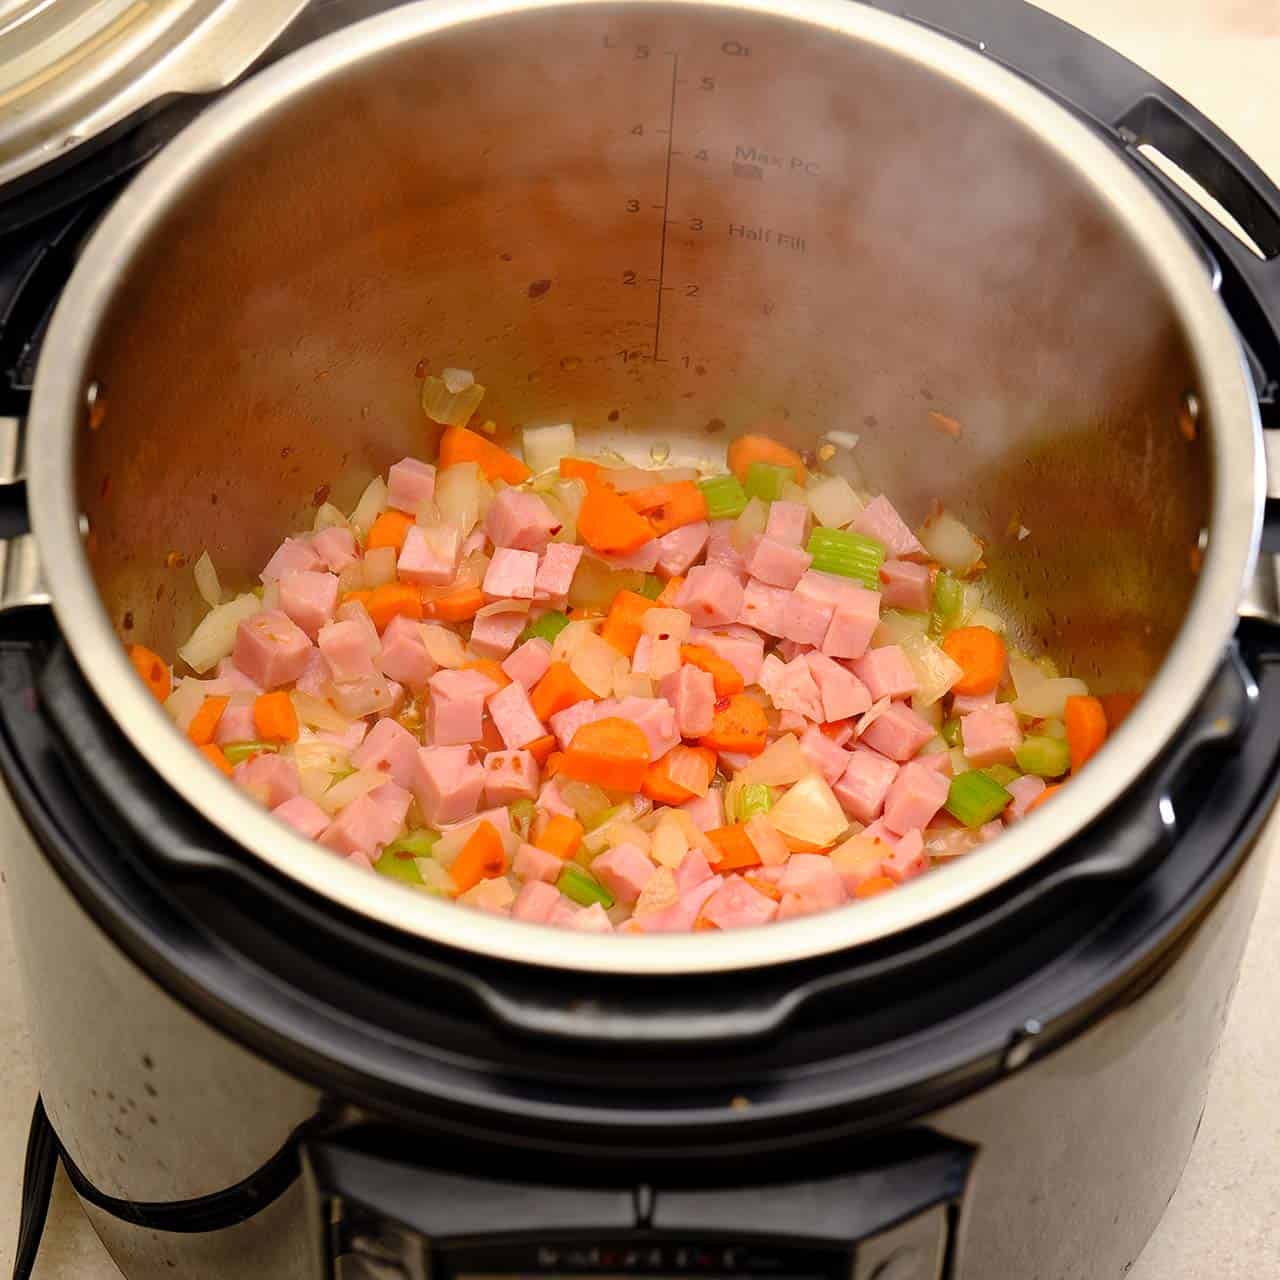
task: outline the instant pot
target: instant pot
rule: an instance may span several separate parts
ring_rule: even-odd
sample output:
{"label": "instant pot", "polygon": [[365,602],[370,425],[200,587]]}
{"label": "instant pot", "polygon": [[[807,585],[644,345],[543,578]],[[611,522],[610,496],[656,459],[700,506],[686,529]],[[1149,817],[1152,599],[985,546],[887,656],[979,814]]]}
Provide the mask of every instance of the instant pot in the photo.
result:
{"label": "instant pot", "polygon": [[[1265,426],[1280,426],[1280,190],[1192,106],[1110,50],[1017,0],[797,0],[236,5],[135,6],[0,96],[0,413],[0,763],[15,812],[6,867],[40,1078],[15,1276],[31,1274],[54,1169],[60,1160],[103,1242],[130,1279],[688,1276],[956,1280],[1123,1276],[1160,1218],[1191,1147],[1262,875],[1255,849],[1280,777],[1280,606],[1266,531]],[[416,366],[474,368],[501,429],[573,416],[580,438],[646,459],[713,456],[751,426],[808,450],[833,426],[860,438],[831,464],[896,497],[913,520],[940,499],[988,541],[989,586],[1030,648],[1044,647],[1098,689],[1146,691],[1087,772],[997,843],[878,899],[779,926],[659,940],[562,933],[452,906],[349,866],[293,835],[206,767],[130,672],[122,640],[171,654],[201,614],[189,564],[207,547],[227,583],[248,583],[276,540],[326,500],[349,506],[374,472],[435,444],[416,404]]]}

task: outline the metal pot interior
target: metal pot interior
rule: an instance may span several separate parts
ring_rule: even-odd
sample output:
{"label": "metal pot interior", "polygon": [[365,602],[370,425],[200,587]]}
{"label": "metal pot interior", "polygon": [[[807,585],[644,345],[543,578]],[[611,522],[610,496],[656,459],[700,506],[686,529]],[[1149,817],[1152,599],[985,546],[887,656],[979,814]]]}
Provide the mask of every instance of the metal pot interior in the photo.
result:
{"label": "metal pot interior", "polygon": [[[1170,651],[1192,605],[1201,531],[1215,525],[1228,428],[1244,437],[1241,474],[1251,478],[1252,419],[1235,349],[1199,263],[1135,177],[1056,107],[981,58],[933,34],[853,5],[729,8],[710,4],[511,6],[445,12],[417,5],[286,61],[181,137],[113,217],[93,246],[92,316],[57,321],[76,347],[71,372],[37,407],[73,414],[74,486],[94,588],[118,637],[171,655],[204,612],[188,565],[207,547],[228,587],[247,588],[284,532],[307,526],[324,497],[349,508],[370,476],[406,454],[433,457],[434,432],[418,409],[416,367],[466,366],[489,389],[482,410],[513,441],[517,425],[572,420],[587,448],[609,446],[642,463],[655,456],[720,458],[733,435],[756,428],[807,451],[831,428],[860,436],[852,458],[866,486],[887,492],[912,521],[938,499],[989,541],[987,587],[1026,644],[1103,691],[1145,688]],[[1252,490],[1221,549],[1229,603],[1250,553]],[[102,420],[71,408],[91,378],[102,386]],[[962,424],[958,440],[939,428],[931,410]],[[1190,390],[1204,408],[1193,430],[1184,405]],[[1230,632],[1230,603],[1211,645]]]}

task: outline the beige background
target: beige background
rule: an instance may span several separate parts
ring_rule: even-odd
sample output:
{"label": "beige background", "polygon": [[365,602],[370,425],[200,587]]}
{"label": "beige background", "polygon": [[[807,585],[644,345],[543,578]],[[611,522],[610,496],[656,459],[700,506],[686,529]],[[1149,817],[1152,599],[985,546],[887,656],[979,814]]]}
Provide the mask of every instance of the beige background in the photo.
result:
{"label": "beige background", "polygon": [[[1280,1022],[1274,992],[1280,977],[1280,869],[1273,861],[1265,897],[1251,937],[1243,974],[1216,1068],[1204,1124],[1182,1183],[1158,1231],[1128,1280],[1250,1280],[1280,1276]],[[1175,87],[1220,124],[1276,178],[1280,181],[1280,0],[1044,0],[1041,6],[1097,35]],[[11,1269],[26,1129],[35,1088],[6,908],[0,911],[0,1106],[0,1276]],[[61,1178],[36,1274],[37,1280],[120,1280]],[[995,1280],[1030,1280],[1022,1277],[991,1277]]]}

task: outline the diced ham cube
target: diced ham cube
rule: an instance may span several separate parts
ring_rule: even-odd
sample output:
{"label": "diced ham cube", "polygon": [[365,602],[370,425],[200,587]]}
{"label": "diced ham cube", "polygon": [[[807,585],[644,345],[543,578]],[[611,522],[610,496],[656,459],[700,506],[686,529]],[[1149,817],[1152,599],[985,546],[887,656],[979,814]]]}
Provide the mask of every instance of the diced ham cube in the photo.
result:
{"label": "diced ham cube", "polygon": [[793,600],[799,598],[793,593],[752,579],[746,584],[743,594],[743,601],[737,621],[756,630],[775,637],[782,636],[786,627],[787,615]]}
{"label": "diced ham cube", "polygon": [[241,671],[235,664],[232,658],[228,657],[222,659],[218,664],[216,670],[216,677],[218,681],[225,684],[224,692],[229,692],[243,691],[258,694],[262,692],[261,687]]}
{"label": "diced ham cube", "polygon": [[976,767],[980,768],[996,763],[1013,764],[1015,749],[1021,745],[1023,738],[1013,706],[1005,702],[991,708],[974,711],[961,717],[961,739],[965,757]]}
{"label": "diced ham cube", "polygon": [[897,847],[900,838],[885,826],[882,818],[878,820],[864,828],[861,834],[865,839],[878,841],[891,851]]}
{"label": "diced ham cube", "polygon": [[717,787],[711,787],[704,796],[695,798],[684,803],[680,808],[689,815],[695,826],[703,832],[717,829],[725,824],[724,820],[723,791]]}
{"label": "diced ham cube", "polygon": [[859,658],[865,653],[879,622],[879,598],[877,593],[866,592],[875,603],[869,608],[850,607],[844,604],[836,608],[822,646],[822,651],[832,658],[854,659]]}
{"label": "diced ham cube", "polygon": [[511,653],[516,641],[528,622],[528,614],[516,612],[497,612],[476,617],[468,644],[471,651],[481,658],[492,659],[504,659]]}
{"label": "diced ham cube", "polygon": [[379,712],[393,713],[402,704],[404,696],[403,686],[379,673],[375,673],[352,681],[335,681],[329,686],[333,702],[343,714],[352,717],[362,717]]}
{"label": "diced ham cube", "polygon": [[716,700],[713,677],[709,673],[686,663],[659,683],[659,692],[674,709],[680,734],[687,738],[697,738],[709,733],[712,727]]}
{"label": "diced ham cube", "polygon": [[372,860],[368,855],[361,851],[356,851],[345,856],[345,861],[362,869],[371,872],[374,868],[374,864]]}
{"label": "diced ham cube", "polygon": [[540,779],[540,770],[532,755],[525,750],[509,750],[501,752],[489,752],[482,763],[485,772],[484,795],[485,803],[492,806],[506,806],[519,799],[532,799],[536,797]]}
{"label": "diced ham cube", "polygon": [[747,549],[745,559],[748,571],[755,579],[776,587],[794,589],[812,562],[812,556],[801,548],[765,536],[754,539]]}
{"label": "diced ham cube", "polygon": [[922,829],[928,825],[947,799],[950,783],[949,779],[932,768],[917,762],[910,762],[903,766],[893,781],[884,804],[883,819],[885,826],[900,836],[914,829]]}
{"label": "diced ham cube", "polygon": [[427,528],[415,524],[408,529],[397,563],[397,572],[400,578],[416,585],[447,586],[456,578],[461,557],[461,539],[458,529],[443,525]]}
{"label": "diced ham cube", "polygon": [[512,872],[526,882],[537,881],[553,885],[563,869],[564,862],[554,854],[527,843],[521,843],[512,864]]}
{"label": "diced ham cube", "polygon": [[880,494],[858,513],[850,527],[856,531],[879,542],[885,546],[888,556],[897,559],[927,559],[926,551],[887,498]]}
{"label": "diced ham cube", "polygon": [[929,769],[950,780],[954,773],[952,758],[949,750],[941,750],[917,757],[917,761],[921,766]]}
{"label": "diced ham cube", "polygon": [[512,918],[529,923],[542,924],[548,923],[554,909],[560,904],[561,896],[553,884],[540,880],[527,880],[515,898],[511,911]]}
{"label": "diced ham cube", "polygon": [[376,723],[359,746],[351,753],[350,762],[356,769],[380,769],[401,788],[409,788],[412,783],[419,744],[416,738],[392,718],[383,718]]}
{"label": "diced ham cube", "polygon": [[906,761],[916,754],[922,746],[936,735],[935,727],[904,703],[893,703],[863,732],[861,740],[865,745],[896,761]]}
{"label": "diced ham cube", "polygon": [[879,592],[867,593],[865,588],[847,577],[813,570],[809,570],[804,574],[796,588],[797,593],[805,598],[829,606],[833,609],[844,606],[850,606],[862,598],[862,594],[870,594],[878,600]]}
{"label": "diced ham cube", "polygon": [[534,637],[518,647],[502,662],[501,667],[505,675],[529,691],[542,679],[550,665],[552,648],[549,642],[540,637]]}
{"label": "diced ham cube", "polygon": [[331,572],[340,573],[359,559],[354,535],[350,529],[342,526],[333,526],[314,535],[310,544],[313,551]]}
{"label": "diced ham cube", "polygon": [[705,902],[710,899],[723,883],[723,876],[714,876],[682,894],[677,901],[663,909],[633,917],[636,924],[645,932],[674,932],[691,930]]}
{"label": "diced ham cube", "polygon": [[704,905],[701,914],[704,919],[722,929],[768,924],[777,914],[778,904],[755,889],[741,878],[735,876],[726,881]]}
{"label": "diced ham cube", "polygon": [[636,844],[622,843],[597,857],[591,864],[591,871],[618,902],[627,907],[634,905],[646,885],[656,870],[656,866]]}
{"label": "diced ham cube", "polygon": [[331,732],[316,732],[314,736],[316,740],[340,747],[348,752],[355,750],[361,744],[366,734],[367,726],[363,720],[355,720],[350,723],[343,733]]}
{"label": "diced ham cube", "polygon": [[537,494],[509,487],[498,493],[491,504],[485,517],[484,528],[496,548],[509,548],[539,553],[547,549],[551,537],[561,529],[561,522]]}
{"label": "diced ham cube", "polygon": [[849,744],[854,732],[854,723],[850,721],[841,721],[833,723],[827,723],[824,728],[825,734],[837,745],[843,747]]}
{"label": "diced ham cube", "polygon": [[732,519],[723,519],[709,522],[709,533],[706,548],[705,562],[708,567],[718,565],[726,568],[741,581],[747,577],[746,567],[742,554],[733,543],[732,532],[736,522]]}
{"label": "diced ham cube", "polygon": [[469,746],[434,746],[419,748],[412,789],[426,822],[437,829],[443,824],[460,822],[476,812],[483,788],[484,772]]}
{"label": "diced ham cube", "polygon": [[787,606],[782,618],[782,634],[785,638],[804,645],[816,647],[822,644],[828,632],[833,615],[832,607],[805,598],[795,593],[790,593]]}
{"label": "diced ham cube", "polygon": [[307,666],[295,682],[294,687],[299,692],[323,699],[329,697],[329,687],[332,677],[331,668],[318,648],[311,653]]}
{"label": "diced ham cube", "polygon": [[833,786],[834,793],[846,813],[855,820],[868,824],[873,822],[880,816],[888,792],[899,771],[899,765],[875,751],[859,747],[854,750],[843,775]]}
{"label": "diced ham cube", "polygon": [[327,663],[333,680],[347,682],[375,674],[376,670],[373,656],[370,654],[366,630],[356,619],[345,619],[329,623],[322,627],[318,634],[319,651]]}
{"label": "diced ham cube", "polygon": [[757,683],[764,655],[764,641],[756,631],[746,626],[736,624],[711,630],[693,628],[690,633],[687,643],[708,648],[734,667],[742,677],[746,686]]}
{"label": "diced ham cube", "polygon": [[806,504],[787,500],[780,500],[770,503],[765,530],[765,537],[793,547],[803,547],[807,539],[810,522],[810,510]]}
{"label": "diced ham cube", "polygon": [[961,717],[977,710],[993,708],[997,703],[996,693],[994,689],[987,693],[979,695],[967,695],[957,694],[953,695],[952,708],[951,714],[955,717]]}
{"label": "diced ham cube", "polygon": [[305,796],[298,794],[276,806],[271,811],[274,816],[291,826],[302,835],[313,840],[318,838],[330,821],[329,815],[314,802]]}
{"label": "diced ham cube", "polygon": [[242,695],[245,700],[237,702],[234,694],[219,720],[214,733],[214,742],[220,746],[238,742],[250,742],[256,740],[258,736],[254,719],[252,698],[248,695]]}
{"label": "diced ham cube", "polygon": [[265,752],[237,764],[233,770],[234,781],[244,789],[255,795],[266,807],[273,810],[301,793],[298,771],[294,762],[275,753]]}
{"label": "diced ham cube", "polygon": [[381,637],[380,668],[390,678],[415,689],[424,687],[437,666],[427,652],[418,622],[398,614],[388,624]]}
{"label": "diced ham cube", "polygon": [[301,571],[286,573],[279,579],[280,607],[311,639],[315,639],[321,627],[333,618],[338,602],[338,577],[330,572]]}
{"label": "diced ham cube", "polygon": [[584,552],[584,547],[565,543],[551,543],[541,557],[535,581],[534,598],[536,602],[557,605],[564,604]]}
{"label": "diced ham cube", "polygon": [[743,607],[744,595],[743,588],[737,576],[722,565],[704,565],[691,568],[680,591],[676,606],[687,611],[696,626],[709,627],[736,622]]}
{"label": "diced ham cube", "polygon": [[771,653],[762,664],[759,680],[760,686],[778,710],[790,710],[812,721],[821,721],[823,717],[820,694],[805,656],[784,664]]}
{"label": "diced ham cube", "polygon": [[565,817],[576,818],[575,810],[564,800],[560,790],[560,778],[556,777],[544,782],[538,796],[537,805],[540,810],[550,814],[558,814]]}
{"label": "diced ham cube", "polygon": [[906,560],[887,560],[881,565],[880,576],[884,604],[889,607],[917,612],[929,612],[932,602],[932,587],[930,571],[926,566]]}
{"label": "diced ham cube", "polygon": [[[397,837],[409,802],[409,794],[391,782],[373,792],[363,794],[346,806],[320,836],[320,842],[327,847],[346,854],[361,852],[370,855]],[[378,795],[389,788],[395,788],[385,798]]]}
{"label": "diced ham cube", "polygon": [[882,860],[882,872],[899,883],[923,873],[929,866],[929,858],[924,850],[922,833],[918,830],[912,830],[901,836],[892,852]]}
{"label": "diced ham cube", "polygon": [[827,722],[842,720],[859,715],[868,710],[872,703],[871,694],[858,677],[822,653],[813,652],[806,655],[806,660],[817,684],[821,698],[823,713],[822,719]]}
{"label": "diced ham cube", "polygon": [[546,730],[533,709],[527,693],[522,685],[517,682],[513,682],[504,688],[488,696],[488,709],[494,724],[508,749],[515,751],[523,748],[545,734]]}
{"label": "diced ham cube", "polygon": [[233,652],[234,664],[264,690],[270,690],[297,679],[308,666],[313,649],[310,639],[282,610],[265,610],[241,621],[237,629]]}
{"label": "diced ham cube", "polygon": [[801,749],[817,771],[821,774],[827,783],[832,786],[843,776],[850,762],[850,753],[838,746],[815,725],[810,725],[798,740]]}
{"label": "diced ham cube", "polygon": [[495,551],[486,572],[483,584],[483,591],[487,600],[506,599],[519,599],[532,600],[539,563],[536,552],[499,547]]}
{"label": "diced ham cube", "polygon": [[596,702],[584,700],[550,716],[549,725],[556,737],[561,750],[565,750],[579,728],[598,719],[611,717],[616,714],[617,701],[613,699],[604,699]]}
{"label": "diced ham cube", "polygon": [[577,911],[570,922],[568,927],[576,931],[596,933],[612,933],[613,925],[601,904],[594,903]]}
{"label": "diced ham cube", "polygon": [[313,571],[324,568],[324,564],[309,540],[297,539],[286,537],[260,573],[260,580],[265,584],[277,581],[286,573]]}
{"label": "diced ham cube", "polygon": [[838,906],[848,900],[841,875],[827,855],[821,854],[793,854],[784,868],[778,887],[785,894],[795,894],[811,910]]}
{"label": "diced ham cube", "polygon": [[625,555],[601,555],[601,559],[610,567],[616,570],[629,570],[650,573],[657,567],[661,552],[657,539],[651,539],[632,552]]}
{"label": "diced ham cube", "polygon": [[854,673],[866,686],[875,701],[884,697],[899,698],[910,697],[918,689],[918,679],[903,649],[897,645],[888,645],[868,651],[853,664]]}
{"label": "diced ham cube", "polygon": [[675,879],[678,892],[682,894],[697,887],[712,877],[714,873],[702,851],[696,848],[690,848],[680,862],[675,872]]}
{"label": "diced ham cube", "polygon": [[444,669],[436,672],[428,681],[432,713],[432,741],[436,747],[458,746],[479,741],[483,731],[483,715],[485,699],[496,690],[495,682],[478,671]]}
{"label": "diced ham cube", "polygon": [[980,843],[986,843],[1000,835],[1005,829],[1004,823],[998,818],[982,825],[976,834]]}
{"label": "diced ham cube", "polygon": [[636,724],[645,734],[649,744],[650,760],[657,760],[673,747],[680,744],[681,736],[678,728],[675,710],[665,698],[650,698],[629,697],[619,700],[613,714]]}
{"label": "diced ham cube", "polygon": [[1006,789],[1013,797],[1005,812],[1012,821],[1023,817],[1034,802],[1046,789],[1047,784],[1043,778],[1028,773],[1006,784]]}
{"label": "diced ham cube", "polygon": [[390,834],[388,841],[395,838],[403,825],[408,809],[413,797],[410,790],[391,781],[367,793],[383,814],[387,821]]}
{"label": "diced ham cube", "polygon": [[365,644],[371,660],[376,661],[380,655],[381,649],[380,635],[363,602],[356,600],[349,600],[338,607],[335,621],[348,621],[357,623],[365,639]]}
{"label": "diced ham cube", "polygon": [[686,574],[702,554],[710,537],[710,525],[705,521],[698,521],[672,530],[658,539],[659,554],[656,568],[660,574],[668,578]]}
{"label": "diced ham cube", "polygon": [[415,514],[419,508],[433,499],[435,489],[436,467],[411,457],[405,457],[389,468],[387,480],[387,502],[389,506],[409,514]]}

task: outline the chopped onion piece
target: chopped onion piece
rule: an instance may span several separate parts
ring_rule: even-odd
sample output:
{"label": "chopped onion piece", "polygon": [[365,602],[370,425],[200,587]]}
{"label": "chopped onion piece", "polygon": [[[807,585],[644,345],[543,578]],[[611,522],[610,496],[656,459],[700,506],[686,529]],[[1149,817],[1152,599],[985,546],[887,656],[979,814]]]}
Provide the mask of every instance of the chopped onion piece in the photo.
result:
{"label": "chopped onion piece", "polygon": [[522,430],[522,444],[525,462],[532,472],[536,474],[558,467],[562,457],[573,456],[576,450],[576,438],[573,425],[568,423],[534,427],[525,426]]}
{"label": "chopped onion piece", "polygon": [[348,520],[341,510],[331,503],[325,502],[317,510],[313,523],[313,532],[318,533],[333,527],[348,527]]}
{"label": "chopped onion piece", "polygon": [[473,373],[469,370],[446,368],[441,371],[441,378],[450,394],[457,395],[475,385],[475,379]]}
{"label": "chopped onion piece", "polygon": [[862,509],[862,505],[849,482],[840,476],[824,476],[811,483],[805,494],[805,499],[819,524],[827,527],[842,528],[851,523]]}
{"label": "chopped onion piece", "polygon": [[780,500],[794,502],[803,505],[807,503],[807,491],[792,480],[785,480],[779,495]]}
{"label": "chopped onion piece", "polygon": [[688,638],[692,623],[690,615],[683,610],[671,608],[657,607],[645,611],[641,619],[641,633],[657,638],[666,636],[682,643]]}
{"label": "chopped onion piece", "polygon": [[924,634],[910,634],[901,639],[901,647],[917,678],[918,687],[913,697],[913,704],[918,712],[935,706],[963,675],[963,669]]}
{"label": "chopped onion piece", "polygon": [[926,636],[929,624],[929,614],[895,610],[890,610],[883,613],[872,639],[872,647],[881,647],[895,644],[902,646],[910,636]]}
{"label": "chopped onion piece", "polygon": [[768,514],[768,504],[758,498],[752,498],[735,522],[731,531],[731,541],[738,551],[744,551],[751,539],[763,533],[767,524]]}
{"label": "chopped onion piece", "polygon": [[332,781],[332,774],[329,770],[318,768],[299,769],[299,782],[301,793],[314,803],[319,803],[320,798],[329,787]]}
{"label": "chopped onion piece", "polygon": [[679,892],[673,871],[667,867],[661,866],[649,879],[635,904],[634,916],[641,916],[660,911],[674,904],[679,899]]}
{"label": "chopped onion piece", "polygon": [[984,608],[976,608],[966,621],[966,625],[985,627],[999,634],[1003,634],[1006,629],[1005,620],[998,614],[991,610]]}
{"label": "chopped onion piece", "polygon": [[684,749],[676,749],[670,757],[667,768],[670,781],[677,786],[683,787],[699,798],[705,796],[709,788],[714,772],[714,765],[709,765],[704,756],[695,751]]}
{"label": "chopped onion piece", "polygon": [[1087,696],[1089,691],[1085,681],[1072,678],[1056,678],[1043,680],[1037,687],[1018,697],[1014,704],[1015,711],[1022,715],[1039,719],[1060,719],[1064,716],[1066,700],[1072,696]]}
{"label": "chopped onion piece", "polygon": [[612,693],[616,675],[625,673],[628,667],[627,659],[612,645],[598,636],[592,631],[588,631],[569,663],[574,675],[595,694],[603,699]]}
{"label": "chopped onion piece", "polygon": [[422,881],[422,885],[413,887],[432,896],[443,896],[452,897],[456,890],[448,869],[433,858],[414,858],[414,862]]}
{"label": "chopped onion piece", "polygon": [[508,811],[504,809],[489,809],[459,823],[442,826],[439,840],[432,846],[431,855],[434,860],[447,867],[451,865],[481,822],[488,822],[498,834],[509,858],[517,852],[521,843],[519,835],[512,829]]}
{"label": "chopped onion piece", "polygon": [[350,517],[349,524],[358,539],[363,541],[377,518],[387,507],[387,487],[381,476],[375,476],[366,487]]}
{"label": "chopped onion piece", "polygon": [[198,591],[206,603],[212,608],[217,607],[222,601],[222,590],[216,569],[206,549],[194,564],[193,571]]}
{"label": "chopped onion piece", "polygon": [[178,650],[179,656],[194,670],[200,673],[210,670],[223,658],[229,656],[234,648],[237,630],[240,622],[254,615],[264,607],[264,602],[252,593],[244,593],[210,611],[195,629],[187,643]]}
{"label": "chopped onion piece", "polygon": [[1035,662],[1015,652],[1009,652],[1007,660],[1009,672],[1013,683],[1016,696],[1020,698],[1026,696],[1043,684],[1049,678]]}
{"label": "chopped onion piece", "polygon": [[362,795],[388,782],[388,776],[384,771],[373,769],[357,770],[357,771],[334,784],[324,792],[317,802],[327,813],[334,814]]}
{"label": "chopped onion piece", "polygon": [[781,835],[768,814],[754,814],[745,824],[745,833],[759,855],[762,863],[767,866],[776,866],[784,864],[789,859],[789,852]]}
{"label": "chopped onion piece", "polygon": [[690,849],[697,849],[707,857],[708,861],[714,863],[719,855],[715,846],[701,829],[694,822],[690,814],[682,809],[668,809],[663,811],[664,816],[668,814],[679,824]]}
{"label": "chopped onion piece", "polygon": [[823,848],[834,843],[848,829],[849,821],[830,787],[820,775],[810,774],[791,787],[769,812],[769,818],[775,828],[783,835]]}
{"label": "chopped onion piece", "polygon": [[419,630],[429,657],[439,667],[454,669],[462,667],[468,660],[462,640],[456,633],[441,626],[432,624],[422,624]]}
{"label": "chopped onion piece", "polygon": [[364,555],[364,586],[372,589],[392,582],[396,579],[397,555],[395,548],[390,546],[375,548]]}
{"label": "chopped onion piece", "polygon": [[365,561],[357,560],[342,569],[338,576],[338,586],[340,598],[351,592],[363,590],[365,586]]}
{"label": "chopped onion piece", "polygon": [[771,786],[788,786],[797,782],[812,771],[812,766],[794,734],[788,733],[775,741],[734,776],[734,783],[740,785],[756,783]]}
{"label": "chopped onion piece", "polygon": [[560,787],[560,794],[565,803],[573,809],[580,822],[585,826],[591,826],[607,812],[612,806],[608,797],[602,789],[593,785],[576,781],[566,781]]}
{"label": "chopped onion piece", "polygon": [[609,484],[619,493],[632,492],[657,486],[682,482],[696,481],[700,476],[695,468],[674,468],[662,470],[643,469],[629,466],[609,471],[608,477]]}
{"label": "chopped onion piece", "polygon": [[324,732],[342,734],[349,730],[353,721],[341,713],[328,701],[295,689],[289,694],[300,723]]}
{"label": "chopped onion piece", "polygon": [[625,590],[638,592],[644,584],[645,576],[643,572],[631,570],[615,570],[589,554],[584,554],[569,589],[568,602],[571,607],[602,612],[607,612],[617,594]]}
{"label": "chopped onion piece", "polygon": [[293,744],[291,751],[292,757],[299,770],[313,770],[322,771],[330,775],[348,768],[350,751],[337,743],[310,738]]}
{"label": "chopped onion piece", "polygon": [[491,500],[492,489],[483,478],[479,465],[473,462],[462,462],[440,470],[437,475],[434,499],[441,521],[457,529],[465,540],[479,521],[486,504],[485,495],[486,490]]}
{"label": "chopped onion piece", "polygon": [[961,521],[945,510],[940,510],[928,518],[917,533],[918,538],[932,557],[943,567],[963,576],[973,571],[981,559],[983,552],[982,544]]}
{"label": "chopped onion piece", "polygon": [[[485,389],[473,379],[464,386],[456,376],[452,379],[458,390],[451,390],[448,382],[443,378],[428,376],[423,380],[420,401],[423,412],[431,421],[448,426],[463,426],[468,422],[484,397]],[[447,370],[450,375],[460,374],[465,371]]]}
{"label": "chopped onion piece", "polygon": [[675,816],[673,810],[667,810],[654,829],[651,836],[650,856],[660,867],[677,868],[689,850],[689,843],[683,826]]}
{"label": "chopped onion piece", "polygon": [[563,627],[552,643],[551,662],[571,662],[588,639],[595,636],[595,627],[591,621],[578,619]]}
{"label": "chopped onion piece", "polygon": [[630,697],[651,698],[655,696],[655,687],[653,679],[647,675],[634,673],[626,671],[624,666],[622,673],[615,676],[613,692],[613,696],[620,699]]}
{"label": "chopped onion piece", "polygon": [[188,677],[176,682],[172,691],[163,706],[180,730],[185,732],[195,714],[202,705],[207,694],[207,682]]}
{"label": "chopped onion piece", "polygon": [[634,822],[620,819],[609,823],[599,830],[606,834],[605,847],[613,848],[623,844],[632,844],[647,854],[651,846],[651,835]]}
{"label": "chopped onion piece", "polygon": [[856,434],[838,430],[830,430],[825,433],[825,439],[840,448],[851,450],[857,447],[860,437]]}

